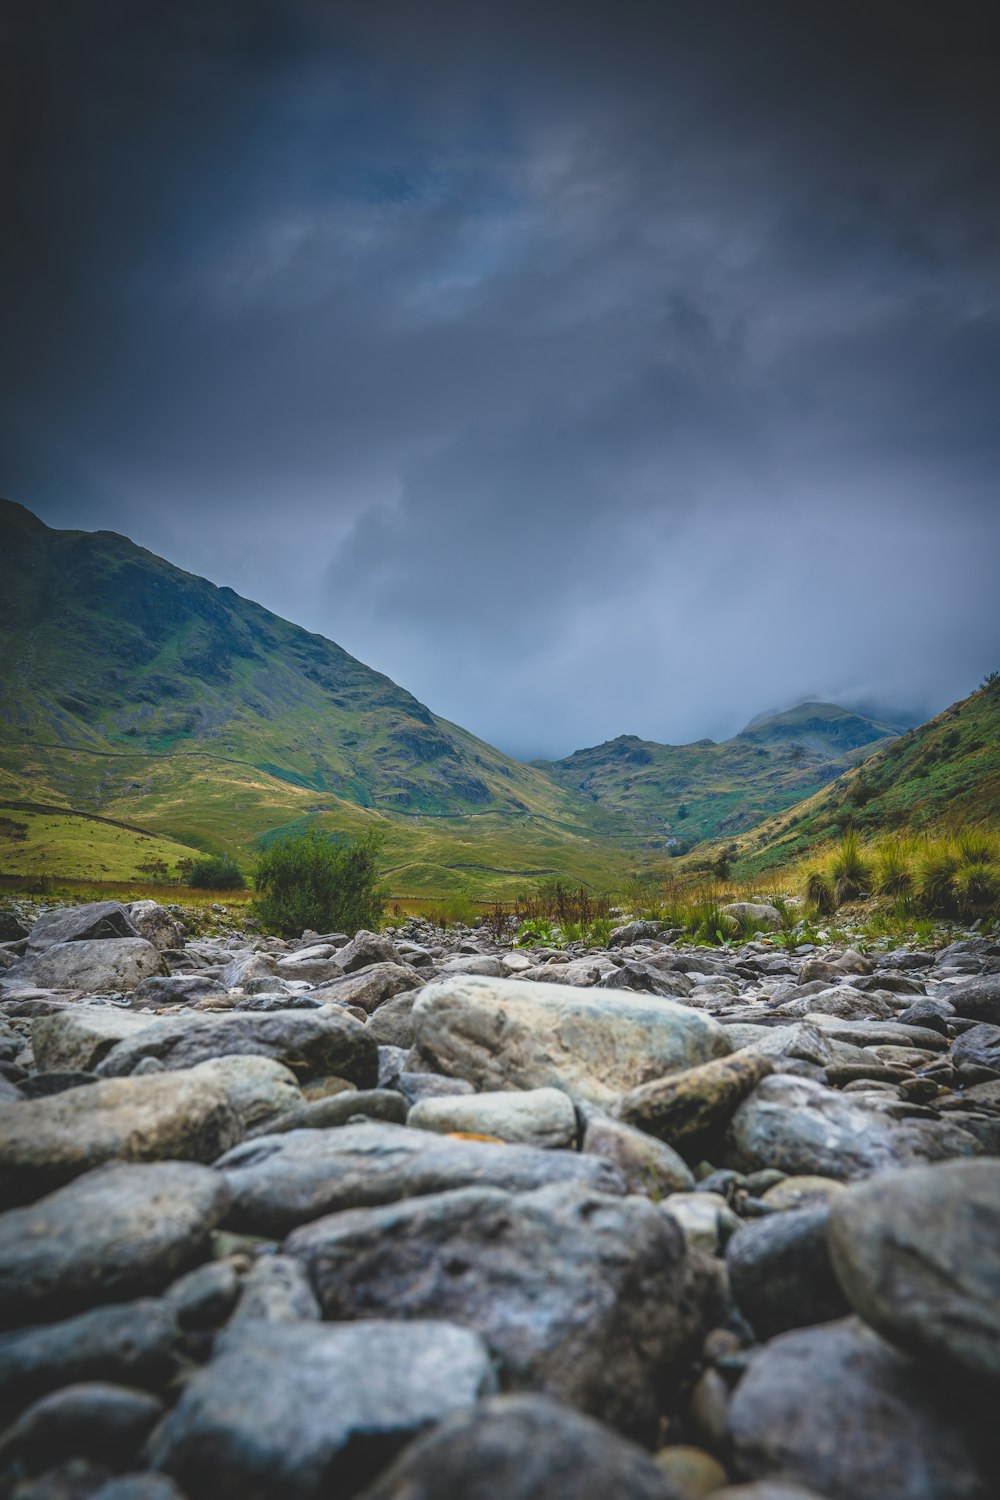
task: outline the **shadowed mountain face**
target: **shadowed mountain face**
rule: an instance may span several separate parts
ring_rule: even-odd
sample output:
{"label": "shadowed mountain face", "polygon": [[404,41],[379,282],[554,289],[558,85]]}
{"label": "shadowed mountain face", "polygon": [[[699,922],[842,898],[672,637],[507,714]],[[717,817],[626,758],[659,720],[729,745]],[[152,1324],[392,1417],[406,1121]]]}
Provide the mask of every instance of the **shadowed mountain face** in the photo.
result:
{"label": "shadowed mountain face", "polygon": [[899,728],[829,704],[808,702],[781,713],[759,717],[735,738],[718,744],[708,739],[684,746],[669,746],[627,735],[551,763],[538,762],[561,786],[571,788],[619,817],[633,833],[659,834],[676,844],[748,829],[773,812],[808,796],[900,732]]}
{"label": "shadowed mountain face", "polygon": [[[492,889],[546,874],[611,885],[632,865],[710,837],[736,833],[812,794],[892,737],[895,727],[828,704],[810,703],[756,720],[731,741],[674,747],[626,736],[548,764],[523,765],[434,714],[411,694],[322,637],[307,632],[232,592],[176,568],[117,534],[51,530],[20,506],[0,501],[0,586],[7,607],[0,622],[0,800],[29,809],[70,809],[134,824],[189,848],[223,848],[245,857],[261,838],[314,824],[348,834],[379,826],[398,890]],[[39,847],[24,840],[1,853],[12,868],[31,869]],[[49,825],[51,869],[58,869],[63,846]]]}

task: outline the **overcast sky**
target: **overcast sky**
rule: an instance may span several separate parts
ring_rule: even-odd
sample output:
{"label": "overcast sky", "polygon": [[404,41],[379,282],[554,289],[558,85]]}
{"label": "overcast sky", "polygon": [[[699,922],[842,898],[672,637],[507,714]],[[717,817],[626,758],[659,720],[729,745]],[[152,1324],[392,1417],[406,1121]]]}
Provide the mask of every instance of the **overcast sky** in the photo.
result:
{"label": "overcast sky", "polygon": [[33,1],[0,44],[4,227],[0,239],[0,490],[56,526],[111,529],[336,641],[447,716],[518,756],[560,755],[626,732],[673,742],[733,734],[756,712],[812,695],[928,714],[970,691],[1000,659],[1000,60],[995,5],[894,0],[616,0],[602,4],[174,0],[168,7],[120,0]]}

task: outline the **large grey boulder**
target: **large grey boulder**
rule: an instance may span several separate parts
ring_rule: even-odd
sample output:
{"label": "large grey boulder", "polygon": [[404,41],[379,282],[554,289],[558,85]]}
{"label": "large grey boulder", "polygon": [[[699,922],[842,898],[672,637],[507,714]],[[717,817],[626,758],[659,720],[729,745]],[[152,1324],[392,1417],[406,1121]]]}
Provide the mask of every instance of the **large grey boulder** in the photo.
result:
{"label": "large grey boulder", "polygon": [[138,1457],[141,1446],[164,1412],[162,1401],[146,1392],[104,1382],[87,1382],[65,1386],[40,1398],[0,1437],[0,1464],[13,1465],[34,1475],[50,1469],[61,1460],[86,1460],[113,1468],[124,1468]]}
{"label": "large grey boulder", "polygon": [[106,1077],[128,1076],[144,1058],[153,1057],[174,1071],[228,1054],[245,1054],[272,1058],[290,1068],[300,1080],[327,1075],[341,1076],[361,1087],[374,1087],[378,1077],[377,1045],[361,1023],[338,1011],[309,1012],[293,1009],[266,1013],[234,1013],[218,1015],[180,1015],[156,1020],[134,1037],[119,1044],[108,1053],[96,1070]]}
{"label": "large grey boulder", "polygon": [[291,1069],[271,1058],[249,1054],[229,1054],[197,1065],[187,1072],[196,1079],[211,1079],[222,1088],[239,1123],[243,1134],[281,1120],[303,1106],[303,1094]]}
{"label": "large grey boulder", "polygon": [[753,1094],[738,1107],[729,1127],[725,1152],[725,1164],[747,1172],[773,1167],[790,1174],[819,1175],[846,1181],[903,1164],[979,1153],[978,1143],[965,1131],[942,1122],[915,1120],[899,1122],[872,1106],[865,1095],[846,1095],[806,1078],[777,1073],[760,1083]]}
{"label": "large grey boulder", "polygon": [[569,1182],[604,1193],[625,1193],[624,1180],[610,1163],[571,1152],[449,1138],[388,1123],[371,1121],[330,1130],[302,1130],[256,1138],[230,1151],[216,1164],[229,1186],[233,1200],[227,1221],[232,1228],[276,1237],[309,1220],[345,1209],[378,1205],[473,1186],[495,1187],[511,1191],[528,1191],[554,1183]]}
{"label": "large grey boulder", "polygon": [[893,1343],[935,1365],[944,1362],[977,1377],[1000,1381],[1000,1160],[986,1159],[913,1168],[854,1185],[834,1199],[830,1214],[829,1241],[835,1270],[856,1312]]}
{"label": "large grey boulder", "polygon": [[71,1008],[34,1020],[31,1029],[31,1041],[36,1067],[48,1071],[92,1071],[119,1042],[134,1038],[150,1025],[152,1018],[110,1005],[76,1005]]}
{"label": "large grey boulder", "polygon": [[746,1479],[774,1478],[802,1484],[833,1500],[990,1500],[995,1475],[984,1462],[966,1409],[949,1401],[948,1392],[929,1380],[915,1363],[896,1353],[854,1319],[781,1334],[755,1353],[729,1407],[728,1437],[737,1474]]}
{"label": "large grey boulder", "polygon": [[285,1249],[305,1262],[326,1317],[339,1320],[381,1315],[405,1318],[444,1317],[478,1330],[500,1360],[507,1389],[544,1391],[630,1432],[648,1435],[655,1426],[665,1388],[689,1332],[680,1307],[686,1271],[685,1242],[677,1224],[657,1206],[638,1196],[616,1198],[565,1185],[514,1195],[494,1189],[470,1188],[383,1207],[336,1213],[292,1232]]}
{"label": "large grey boulder", "polygon": [[726,1263],[733,1300],[761,1340],[790,1329],[830,1321],[845,1316],[851,1308],[834,1273],[827,1244],[828,1207],[818,1206],[778,1213],[747,1223],[731,1237],[726,1247]]}
{"label": "large grey boulder", "polygon": [[990,1070],[1000,1075],[1000,1025],[977,1023],[959,1036],[952,1046],[952,1060],[959,1066]]}
{"label": "large grey boulder", "polygon": [[132,994],[129,1002],[132,1009],[137,1011],[154,1010],[162,1007],[191,1005],[214,996],[221,1002],[225,1002],[225,992],[220,980],[199,973],[185,973],[153,976],[141,982]]}
{"label": "large grey boulder", "polygon": [[400,993],[379,1005],[371,1015],[367,1029],[379,1046],[386,1045],[408,1049],[414,1045],[415,1031],[412,1011],[421,991],[408,991]]}
{"label": "large grey boulder", "polygon": [[152,943],[159,951],[174,950],[182,947],[185,937],[184,925],[158,902],[151,900],[141,900],[129,904],[128,913],[131,923],[141,937]]}
{"label": "large grey boulder", "polygon": [[492,1397],[448,1419],[406,1449],[394,1465],[364,1495],[365,1500],[528,1500],[679,1500],[676,1488],[647,1453],[606,1426],[544,1396],[523,1394]]}
{"label": "large grey boulder", "polygon": [[173,1308],[161,1298],[147,1298],[124,1304],[96,1308],[55,1324],[23,1328],[0,1335],[0,1422],[6,1422],[12,1414],[62,1384],[97,1380],[152,1389],[165,1384],[177,1368],[180,1334]]}
{"label": "large grey boulder", "polygon": [[341,971],[345,974],[349,974],[377,963],[385,963],[398,964],[399,958],[391,939],[361,928],[347,944],[339,948],[337,955]]}
{"label": "large grey boulder", "polygon": [[1000,1026],[1000,973],[979,976],[959,984],[950,985],[939,993],[951,1004],[957,1015],[980,1022]]}
{"label": "large grey boulder", "polygon": [[774,906],[768,903],[760,903],[740,901],[726,904],[721,907],[722,912],[736,923],[745,924],[756,931],[780,931],[783,924],[781,914]]}
{"label": "large grey boulder", "polygon": [[99,1304],[157,1291],[204,1256],[210,1234],[226,1211],[227,1191],[224,1177],[207,1167],[174,1162],[148,1165],[113,1164],[89,1173],[32,1205],[0,1214],[0,1325],[17,1326],[68,1315]]}
{"label": "large grey boulder", "polygon": [[56,990],[83,991],[93,993],[118,993],[132,990],[147,977],[166,973],[166,965],[160,952],[150,943],[139,937],[85,939],[54,943],[37,950],[29,949],[25,956],[6,973],[9,979],[29,979],[36,986]]}
{"label": "large grey boulder", "polygon": [[56,909],[39,916],[30,931],[28,945],[30,951],[35,952],[64,942],[137,937],[141,935],[122,903],[107,901]]}
{"label": "large grey boulder", "polygon": [[571,1148],[576,1146],[577,1120],[574,1105],[567,1094],[557,1089],[548,1088],[528,1091],[507,1091],[425,1099],[414,1106],[406,1117],[409,1127],[441,1133],[455,1132],[476,1133],[495,1137],[507,1142],[527,1144],[544,1148]]}
{"label": "large grey boulder", "polygon": [[460,976],[431,984],[422,991],[412,1011],[417,1049],[428,1069],[467,1079],[478,1089],[558,1087],[579,1098],[602,1103],[639,1084],[728,1053],[732,1049],[723,1029],[710,1016],[668,1000],[646,998],[629,993],[475,976]]}
{"label": "large grey boulder", "polygon": [[152,1442],[151,1465],[171,1475],[191,1500],[321,1500],[334,1496],[350,1497],[387,1465],[407,1442],[448,1415],[471,1405],[495,1387],[488,1351],[476,1333],[442,1322],[368,1322],[334,1326],[303,1322],[240,1322],[221,1338],[211,1363],[195,1374]]}
{"label": "large grey boulder", "polygon": [[140,1162],[170,1159],[210,1162],[241,1140],[244,1132],[223,1085],[213,1076],[185,1073],[107,1080],[35,1100],[0,1105],[0,1201],[10,1204],[28,1202],[109,1160]]}

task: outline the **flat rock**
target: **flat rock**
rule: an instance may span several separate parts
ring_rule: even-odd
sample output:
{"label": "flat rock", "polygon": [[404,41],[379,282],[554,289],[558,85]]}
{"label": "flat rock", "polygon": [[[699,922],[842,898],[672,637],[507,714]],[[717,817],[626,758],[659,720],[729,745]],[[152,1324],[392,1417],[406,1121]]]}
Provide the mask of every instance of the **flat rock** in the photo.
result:
{"label": "flat rock", "polygon": [[212,1079],[223,1089],[244,1133],[271,1123],[279,1122],[303,1105],[303,1093],[292,1070],[271,1058],[249,1054],[230,1054],[199,1064],[185,1072],[198,1079]]}
{"label": "flat rock", "polygon": [[467,1079],[478,1089],[559,1087],[573,1096],[601,1103],[643,1082],[705,1062],[732,1050],[722,1027],[707,1015],[668,1000],[642,998],[632,994],[478,976],[461,976],[426,986],[413,1009],[417,1049],[430,1069]]}
{"label": "flat rock", "polygon": [[233,1196],[227,1222],[234,1229],[276,1236],[321,1215],[474,1186],[494,1187],[513,1192],[528,1191],[554,1183],[569,1182],[604,1193],[624,1193],[625,1185],[619,1172],[609,1162],[567,1151],[547,1151],[532,1147],[453,1139],[392,1124],[371,1121],[330,1130],[303,1130],[259,1138],[231,1150],[217,1163]]}
{"label": "flat rock", "polygon": [[334,1073],[362,1087],[372,1087],[377,1080],[377,1044],[358,1021],[338,1011],[309,1012],[294,1009],[263,1014],[183,1015],[155,1020],[138,1035],[113,1047],[97,1069],[106,1077],[128,1076],[142,1059],[152,1056],[174,1071],[228,1054],[243,1054],[269,1057],[288,1066],[300,1080]]}
{"label": "flat rock", "polygon": [[55,909],[40,916],[31,929],[28,943],[29,949],[36,952],[57,944],[73,941],[122,938],[134,938],[141,935],[123,905],[113,900]]}
{"label": "flat rock", "polygon": [[406,1124],[408,1108],[405,1098],[398,1091],[389,1089],[363,1090],[351,1089],[337,1094],[303,1103],[258,1128],[255,1134],[280,1133],[296,1130],[318,1130],[341,1126],[356,1117],[386,1121],[396,1124]]}
{"label": "flat rock", "polygon": [[624,1095],[612,1109],[616,1117],[673,1145],[699,1137],[726,1125],[738,1105],[762,1080],[775,1070],[771,1058],[748,1049],[639,1086]]}
{"label": "flat rock", "polygon": [[216,1078],[188,1073],[107,1080],[40,1099],[0,1105],[0,1200],[10,1204],[27,1202],[110,1160],[138,1162],[170,1159],[209,1162],[240,1141],[244,1133],[224,1087]]}
{"label": "flat rock", "polygon": [[437,1315],[477,1329],[501,1361],[507,1389],[544,1391],[632,1433],[649,1433],[655,1426],[665,1385],[688,1331],[679,1308],[686,1269],[685,1243],[676,1223],[657,1206],[638,1196],[613,1198],[568,1184],[515,1195],[489,1188],[469,1188],[382,1207],[333,1214],[294,1231],[285,1248],[305,1263],[326,1317],[338,1320],[390,1314],[407,1319]]}
{"label": "flat rock", "polygon": [[829,1238],[834,1267],[854,1310],[885,1337],[907,1351],[936,1365],[941,1361],[977,1377],[1000,1380],[1000,1161],[984,1159],[913,1168],[852,1186],[835,1199],[830,1216]]}
{"label": "flat rock", "polygon": [[210,1234],[224,1213],[228,1197],[225,1179],[208,1167],[172,1162],[147,1165],[113,1164],[91,1172],[28,1207],[13,1209],[0,1216],[0,1325],[15,1326],[68,1315],[99,1304],[157,1291],[204,1256]]}
{"label": "flat rock", "polygon": [[961,1034],[953,1044],[951,1053],[953,1061],[958,1065],[969,1067],[987,1069],[1000,1073],[1000,1025],[978,1023]]}
{"label": "flat rock", "polygon": [[151,1018],[111,1005],[77,1005],[69,1009],[35,1020],[31,1029],[31,1043],[36,1065],[39,1069],[92,1071],[119,1042],[134,1038],[151,1024]]}
{"label": "flat rock", "polygon": [[365,1492],[365,1500],[527,1500],[679,1500],[678,1492],[647,1453],[599,1422],[541,1395],[494,1396],[450,1418],[406,1449],[390,1470]]}
{"label": "flat rock", "polygon": [[223,1000],[225,992],[219,980],[203,974],[186,974],[156,975],[142,981],[136,988],[131,997],[130,1004],[134,1011],[154,1010],[168,1006],[184,1006],[213,997]]}
{"label": "flat rock", "polygon": [[891,1349],[852,1318],[780,1335],[755,1353],[731,1400],[728,1435],[738,1476],[748,1479],[774,1478],[810,1486],[830,1500],[978,1500],[989,1500],[994,1478],[977,1448],[967,1414],[949,1404],[947,1391],[928,1380],[918,1366]]}
{"label": "flat rock", "polygon": [[993,1025],[1000,1026],[1000,974],[991,974],[972,979],[958,984],[950,985],[942,993],[958,1016]]}
{"label": "flat rock", "polygon": [[405,1443],[454,1412],[470,1406],[495,1387],[488,1351],[475,1332],[443,1322],[368,1322],[333,1326],[301,1322],[245,1322],[222,1335],[211,1363],[193,1376],[153,1441],[152,1467],[169,1473],[192,1500],[314,1500],[353,1495],[393,1459]]}
{"label": "flat rock", "polygon": [[54,943],[39,949],[29,949],[25,956],[7,971],[7,978],[27,979],[36,986],[56,990],[84,991],[94,993],[118,993],[132,990],[148,976],[166,973],[166,965],[159,951],[143,938],[137,937],[86,939]]}
{"label": "flat rock", "polygon": [[142,1444],[163,1413],[163,1403],[151,1394],[105,1382],[71,1384],[42,1397],[29,1407],[0,1439],[0,1461],[14,1462],[35,1474],[63,1459],[85,1459],[121,1468],[137,1457]]}
{"label": "flat rock", "polygon": [[851,1309],[833,1269],[827,1245],[828,1207],[818,1206],[778,1213],[746,1224],[727,1242],[726,1261],[732,1298],[762,1341],[792,1328],[831,1321],[846,1315]]}
{"label": "flat rock", "polygon": [[426,1099],[412,1107],[407,1117],[409,1127],[441,1133],[458,1132],[485,1134],[512,1143],[521,1143],[548,1149],[575,1147],[577,1135],[576,1111],[568,1095],[560,1090],[549,1088],[525,1091],[508,1091]]}
{"label": "flat rock", "polygon": [[732,902],[722,906],[721,911],[738,922],[752,924],[757,931],[780,931],[782,926],[781,913],[770,903]]}
{"label": "flat rock", "polygon": [[725,1151],[725,1164],[745,1172],[774,1167],[790,1174],[819,1175],[845,1181],[906,1163],[952,1156],[978,1154],[978,1145],[966,1132],[918,1120],[899,1123],[868,1103],[869,1095],[846,1095],[808,1079],[777,1073],[761,1083],[753,1094],[739,1106],[730,1124]]}
{"label": "flat rock", "polygon": [[176,1369],[179,1332],[174,1310],[160,1298],[147,1298],[124,1304],[96,1308],[55,1324],[28,1327],[0,1335],[0,1421],[4,1421],[31,1402],[64,1384],[96,1380],[146,1388],[163,1386]]}

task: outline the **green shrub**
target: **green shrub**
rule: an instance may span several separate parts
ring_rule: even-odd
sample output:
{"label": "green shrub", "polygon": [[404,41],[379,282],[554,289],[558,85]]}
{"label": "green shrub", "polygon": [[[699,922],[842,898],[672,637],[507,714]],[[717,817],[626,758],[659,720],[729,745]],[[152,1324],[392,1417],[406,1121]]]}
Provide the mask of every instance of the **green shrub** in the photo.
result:
{"label": "green shrub", "polygon": [[878,852],[875,861],[875,888],[878,894],[895,897],[909,895],[913,886],[913,879],[907,858],[907,852],[898,841],[884,845]]}
{"label": "green shrub", "polygon": [[838,907],[857,898],[870,880],[870,867],[863,855],[857,834],[849,830],[844,835],[831,863],[830,872],[834,887],[834,897]]}
{"label": "green shrub", "polygon": [[558,947],[562,946],[561,932],[544,918],[531,918],[521,923],[514,946],[521,947],[535,946]]}
{"label": "green shrub", "polygon": [[917,882],[920,905],[927,912],[934,915],[953,916],[957,913],[957,897],[955,887],[955,878],[961,862],[957,848],[948,844],[936,843],[928,845],[919,858],[917,869]]}
{"label": "green shrub", "polygon": [[976,917],[995,911],[1000,903],[1000,870],[989,861],[963,863],[955,873],[953,884],[955,904],[959,913],[964,920],[972,920]]}
{"label": "green shrub", "polygon": [[229,855],[218,856],[206,856],[193,862],[187,876],[187,882],[190,886],[201,889],[222,890],[237,890],[244,889],[246,884],[245,878],[239,867]]}
{"label": "green shrub", "polygon": [[383,917],[386,893],[378,879],[377,862],[382,840],[373,832],[353,840],[335,841],[315,829],[301,835],[278,839],[258,856],[251,874],[256,895],[252,910],[264,929],[286,937],[297,936],[307,929],[322,932],[336,930],[353,934],[362,928],[377,930]]}
{"label": "green shrub", "polygon": [[834,889],[830,878],[821,870],[813,870],[806,875],[804,891],[806,902],[821,916],[830,916],[835,909]]}

